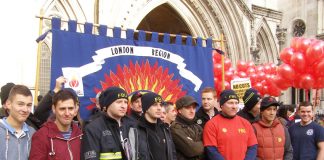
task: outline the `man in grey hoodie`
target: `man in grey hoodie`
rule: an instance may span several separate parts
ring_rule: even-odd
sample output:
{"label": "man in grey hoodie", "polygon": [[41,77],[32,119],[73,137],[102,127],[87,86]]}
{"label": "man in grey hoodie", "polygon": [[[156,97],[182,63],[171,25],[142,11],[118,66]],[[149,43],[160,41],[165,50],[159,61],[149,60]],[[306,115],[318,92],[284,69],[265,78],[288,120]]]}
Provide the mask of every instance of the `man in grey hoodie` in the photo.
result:
{"label": "man in grey hoodie", "polygon": [[33,100],[31,91],[26,86],[22,85],[15,85],[10,91],[6,105],[8,107],[9,115],[10,116],[0,119],[0,160],[27,160],[29,155],[32,135],[35,131],[32,127],[28,126],[25,122],[31,111],[32,105]]}

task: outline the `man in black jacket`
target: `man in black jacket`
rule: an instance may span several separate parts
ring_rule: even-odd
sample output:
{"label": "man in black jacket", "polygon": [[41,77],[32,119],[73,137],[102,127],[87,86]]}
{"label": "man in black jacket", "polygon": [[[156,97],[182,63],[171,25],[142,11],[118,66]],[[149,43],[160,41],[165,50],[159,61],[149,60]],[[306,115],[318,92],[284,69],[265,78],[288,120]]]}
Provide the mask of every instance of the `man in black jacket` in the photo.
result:
{"label": "man in black jacket", "polygon": [[133,120],[132,120],[126,116],[127,107],[128,101],[128,94],[122,89],[118,87],[109,87],[100,94],[99,101],[101,108],[106,107],[106,113],[102,114],[98,117],[85,126],[84,133],[82,140],[81,151],[81,160],[115,159],[130,160],[138,160],[137,153],[137,132],[136,125]]}
{"label": "man in black jacket", "polygon": [[[218,106],[217,100],[217,96],[216,91],[214,88],[210,87],[206,87],[201,91],[201,95],[202,105],[198,110],[196,114],[196,123],[200,125],[203,129],[207,121],[208,121],[219,113],[220,109]],[[219,108],[219,110],[217,109]]]}
{"label": "man in black jacket", "polygon": [[246,91],[243,97],[244,104],[244,108],[240,111],[239,111],[237,115],[242,116],[240,117],[244,118],[250,122],[251,124],[259,120],[261,100],[261,97],[258,91],[252,88],[251,88],[247,90]]}
{"label": "man in black jacket", "polygon": [[139,120],[138,128],[139,130],[139,160],[176,160],[176,154],[174,146],[169,129],[166,125],[164,125],[160,118],[162,114],[162,108],[161,104],[163,100],[161,96],[157,94],[152,92],[147,92],[149,93],[144,94],[141,98],[143,113],[142,117]]}

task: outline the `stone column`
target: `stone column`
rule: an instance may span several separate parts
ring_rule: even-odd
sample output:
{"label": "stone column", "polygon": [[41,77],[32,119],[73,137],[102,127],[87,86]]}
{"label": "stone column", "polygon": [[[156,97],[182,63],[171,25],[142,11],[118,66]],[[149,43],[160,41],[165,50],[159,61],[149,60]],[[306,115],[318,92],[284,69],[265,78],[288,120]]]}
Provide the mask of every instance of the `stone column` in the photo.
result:
{"label": "stone column", "polygon": [[[286,43],[286,38],[287,28],[280,28],[279,24],[278,26],[277,24],[276,32],[276,36],[278,40],[279,47],[279,51],[278,54],[279,52],[277,59],[278,60],[277,65],[279,66],[281,63],[281,59],[280,61],[279,55],[281,51],[284,47],[285,41]],[[291,98],[290,99],[288,98],[293,96],[291,96],[292,91],[291,93],[291,88],[290,88],[284,92],[279,98],[279,100],[285,103],[291,104],[289,103],[291,103]]]}

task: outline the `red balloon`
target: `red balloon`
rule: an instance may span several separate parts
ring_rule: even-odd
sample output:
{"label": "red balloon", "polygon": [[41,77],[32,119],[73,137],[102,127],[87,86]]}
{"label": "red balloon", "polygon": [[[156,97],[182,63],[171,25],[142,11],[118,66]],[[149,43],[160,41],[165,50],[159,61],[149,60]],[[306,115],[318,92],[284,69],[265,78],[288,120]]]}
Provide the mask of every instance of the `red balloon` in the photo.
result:
{"label": "red balloon", "polygon": [[306,63],[304,54],[300,53],[301,52],[297,52],[296,53],[295,52],[291,58],[291,59],[290,63],[292,68],[296,71],[300,73],[303,73],[304,69],[305,71]]}
{"label": "red balloon", "polygon": [[291,82],[287,81],[279,75],[278,75],[274,77],[273,81],[274,83],[279,89],[284,90],[288,89],[291,85],[292,86]]}
{"label": "red balloon", "polygon": [[315,75],[318,77],[324,77],[324,59],[322,59],[315,67]]}
{"label": "red balloon", "polygon": [[319,77],[315,79],[314,89],[320,89],[324,88],[324,77]]}
{"label": "red balloon", "polygon": [[257,83],[258,81],[258,75],[256,73],[252,73],[251,75],[250,73],[250,80],[252,84],[253,85]]}
{"label": "red balloon", "polygon": [[234,74],[232,71],[225,71],[225,80],[230,82],[233,78]]}
{"label": "red balloon", "polygon": [[300,77],[300,82],[299,82],[301,87],[304,89],[309,89],[313,88],[315,82],[313,76],[312,76],[309,74],[305,74]]}
{"label": "red balloon", "polygon": [[[217,89],[217,93],[221,93],[223,91],[222,87],[222,83],[221,80],[219,84],[218,83],[216,87]],[[231,89],[230,84],[229,82],[225,81],[224,84],[225,89]]]}
{"label": "red balloon", "polygon": [[248,75],[252,75],[251,74],[256,72],[254,68],[255,67],[249,67],[246,72]]}
{"label": "red balloon", "polygon": [[314,63],[319,61],[324,58],[324,41],[317,41],[313,43],[312,43],[310,47],[308,48],[306,52],[306,56],[307,64],[309,65],[313,65]]}
{"label": "red balloon", "polygon": [[261,91],[263,86],[262,86],[261,82],[256,83],[254,86],[253,84],[253,88],[259,91],[260,92]]}
{"label": "red balloon", "polygon": [[284,48],[280,53],[280,57],[281,61],[282,61],[287,64],[291,63],[290,62],[290,60],[292,56],[294,53],[294,52],[293,48]]}
{"label": "red balloon", "polygon": [[255,67],[255,65],[253,61],[249,61],[248,60],[247,65],[249,68],[254,67]]}
{"label": "red balloon", "polygon": [[263,72],[259,72],[257,73],[258,79],[256,79],[260,82],[264,80],[265,79],[265,75],[267,75]]}
{"label": "red balloon", "polygon": [[285,79],[286,79],[291,81],[295,79],[295,72],[294,70],[290,65],[286,64],[282,64],[278,67],[278,71],[279,75]]}
{"label": "red balloon", "polygon": [[307,38],[300,38],[297,42],[296,50],[299,51],[304,54],[304,52],[305,54],[308,48],[312,42],[314,40]]}
{"label": "red balloon", "polygon": [[212,54],[213,52],[213,62],[216,63],[221,63],[221,59],[222,55],[220,54],[215,50],[213,50]]}
{"label": "red balloon", "polygon": [[227,58],[224,60],[225,71],[226,71],[230,68],[232,64],[231,65],[231,60]]}
{"label": "red balloon", "polygon": [[246,62],[242,61],[238,61],[237,64],[237,70],[240,71],[246,72],[246,71],[248,68],[248,66]]}
{"label": "red balloon", "polygon": [[269,93],[272,97],[273,96],[277,97],[281,95],[281,90],[279,88],[275,87],[271,87],[270,89],[269,87]]}
{"label": "red balloon", "polygon": [[265,64],[264,67],[264,72],[267,74],[271,74],[271,66],[269,64]]}
{"label": "red balloon", "polygon": [[276,74],[277,72],[277,65],[273,63],[270,63],[271,70],[271,74]]}
{"label": "red balloon", "polygon": [[290,47],[293,48],[297,49],[297,47],[298,41],[302,38],[300,37],[293,37],[291,40]]}
{"label": "red balloon", "polygon": [[260,65],[256,66],[256,70],[259,74],[259,72],[264,72],[264,66]]}
{"label": "red balloon", "polygon": [[218,63],[214,64],[213,68],[214,72],[214,76],[217,77],[217,76],[222,74],[222,65]]}
{"label": "red balloon", "polygon": [[214,77],[214,83],[215,89],[216,87],[220,82],[220,80],[218,78]]}
{"label": "red balloon", "polygon": [[238,75],[240,78],[244,78],[248,77],[246,73],[242,71],[240,71],[239,73],[238,71]]}

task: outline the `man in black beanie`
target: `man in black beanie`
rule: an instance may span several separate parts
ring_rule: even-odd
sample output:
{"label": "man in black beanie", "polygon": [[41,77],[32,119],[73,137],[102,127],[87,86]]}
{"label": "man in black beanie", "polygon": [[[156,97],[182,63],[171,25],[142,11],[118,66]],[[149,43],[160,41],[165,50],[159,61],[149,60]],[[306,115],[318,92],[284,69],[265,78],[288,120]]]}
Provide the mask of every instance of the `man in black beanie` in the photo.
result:
{"label": "man in black beanie", "polygon": [[100,93],[99,99],[99,103],[101,108],[105,108],[104,114],[102,114],[87,125],[84,130],[84,134],[82,138],[81,155],[81,159],[91,160],[104,159],[123,159],[121,160],[137,159],[137,137],[136,124],[131,119],[126,116],[127,107],[128,103],[128,95],[124,89],[117,87],[110,87]]}
{"label": "man in black beanie", "polygon": [[247,90],[246,91],[243,97],[244,104],[244,108],[240,111],[239,111],[237,115],[242,116],[240,117],[244,118],[250,122],[251,124],[259,120],[260,110],[261,101],[261,97],[259,93],[256,89],[252,88],[251,88]]}
{"label": "man in black beanie", "polygon": [[203,141],[206,155],[207,159],[255,159],[257,152],[257,140],[253,129],[251,124],[246,120],[240,116],[236,116],[238,108],[239,98],[233,90],[223,90],[220,95],[220,105],[222,109],[221,113],[217,115],[207,122],[204,128],[203,133]]}
{"label": "man in black beanie", "polygon": [[140,91],[135,91],[130,100],[130,110],[128,115],[130,116],[128,117],[135,119],[133,120],[137,120],[141,117],[142,113],[142,106],[141,99],[142,95]]}
{"label": "man in black beanie", "polygon": [[169,129],[166,125],[164,125],[160,118],[162,114],[162,108],[161,104],[163,100],[161,96],[153,92],[149,92],[141,96],[142,107],[143,111],[142,117],[139,120],[138,126],[139,132],[139,159],[152,160],[176,160],[176,153]]}

